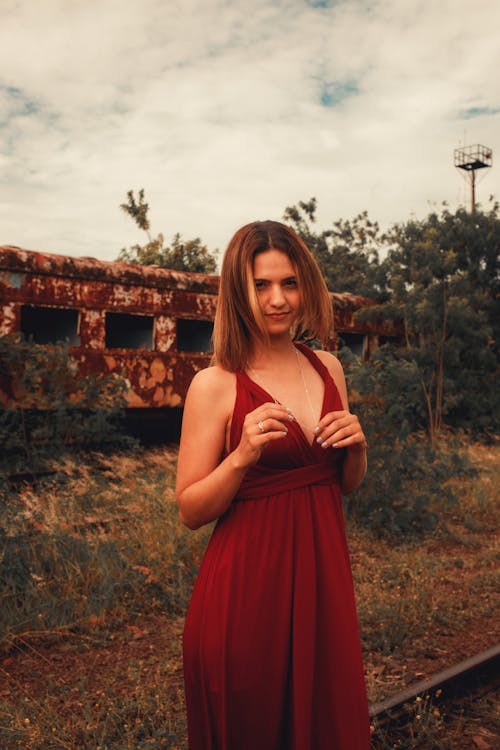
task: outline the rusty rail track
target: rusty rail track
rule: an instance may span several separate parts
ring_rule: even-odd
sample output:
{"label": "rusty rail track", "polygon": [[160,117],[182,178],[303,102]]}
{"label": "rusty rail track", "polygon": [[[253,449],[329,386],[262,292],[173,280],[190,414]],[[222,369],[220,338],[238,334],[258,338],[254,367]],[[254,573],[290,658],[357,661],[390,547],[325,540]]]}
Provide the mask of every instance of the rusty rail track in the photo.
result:
{"label": "rusty rail track", "polygon": [[445,704],[452,703],[467,695],[473,695],[479,697],[500,688],[500,643],[489,649],[436,674],[431,678],[420,681],[400,692],[382,701],[374,703],[370,706],[370,718],[380,727],[403,726],[411,715],[413,706],[418,697],[429,699],[436,703]]}

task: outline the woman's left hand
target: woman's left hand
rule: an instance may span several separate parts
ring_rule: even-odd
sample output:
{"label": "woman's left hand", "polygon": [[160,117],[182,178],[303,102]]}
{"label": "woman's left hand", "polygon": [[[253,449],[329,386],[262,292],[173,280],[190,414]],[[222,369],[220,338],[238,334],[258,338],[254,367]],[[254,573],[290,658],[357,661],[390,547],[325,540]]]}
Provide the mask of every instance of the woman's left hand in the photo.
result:
{"label": "woman's left hand", "polygon": [[316,430],[317,442],[324,448],[352,448],[355,450],[364,450],[367,446],[367,442],[360,423],[357,416],[346,410],[329,412],[321,419]]}

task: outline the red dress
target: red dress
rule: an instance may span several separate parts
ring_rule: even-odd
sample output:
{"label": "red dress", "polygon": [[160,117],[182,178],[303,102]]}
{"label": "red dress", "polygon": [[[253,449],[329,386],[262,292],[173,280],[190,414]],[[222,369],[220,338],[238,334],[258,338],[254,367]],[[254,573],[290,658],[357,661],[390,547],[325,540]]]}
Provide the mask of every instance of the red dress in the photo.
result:
{"label": "red dress", "polygon": [[[369,719],[349,557],[346,542],[338,480],[341,452],[310,445],[297,422],[290,422],[288,436],[267,446],[258,464],[250,468],[232,504],[217,523],[200,568],[186,620],[184,634],[184,670],[190,750],[367,750],[370,744]],[[237,373],[237,390],[231,429],[231,451],[238,445],[245,414],[273,398],[244,373]],[[308,347],[299,346],[325,381],[322,414],[343,408],[338,391],[326,367]]]}

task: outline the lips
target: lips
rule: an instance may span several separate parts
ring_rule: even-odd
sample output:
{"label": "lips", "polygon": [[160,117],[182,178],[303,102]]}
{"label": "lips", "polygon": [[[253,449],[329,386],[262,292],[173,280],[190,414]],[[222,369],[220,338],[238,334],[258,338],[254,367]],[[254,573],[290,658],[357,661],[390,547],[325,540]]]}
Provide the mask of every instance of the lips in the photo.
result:
{"label": "lips", "polygon": [[270,318],[272,320],[281,320],[287,317],[289,315],[288,311],[283,313],[270,313],[266,314],[266,317]]}

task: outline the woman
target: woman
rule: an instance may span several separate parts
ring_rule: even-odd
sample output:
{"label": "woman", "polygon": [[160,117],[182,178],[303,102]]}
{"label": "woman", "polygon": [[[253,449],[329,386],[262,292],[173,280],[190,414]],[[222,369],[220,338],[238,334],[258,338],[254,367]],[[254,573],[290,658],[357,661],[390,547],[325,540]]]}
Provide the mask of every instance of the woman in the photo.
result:
{"label": "woman", "polygon": [[246,225],[235,234],[224,257],[214,331],[214,365],[196,374],[186,398],[178,464],[177,495],[182,522],[193,529],[218,519],[199,572],[184,628],[184,667],[190,750],[368,750],[369,724],[350,567],[341,508],[341,491],[348,494],[358,486],[366,472],[366,441],[358,419],[349,412],[344,375],[339,361],[327,351],[313,351],[296,341],[304,337],[327,340],[332,330],[332,305],[323,279],[311,252],[291,229],[273,220]]}

